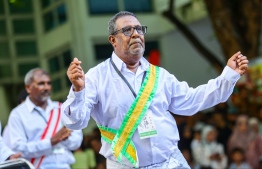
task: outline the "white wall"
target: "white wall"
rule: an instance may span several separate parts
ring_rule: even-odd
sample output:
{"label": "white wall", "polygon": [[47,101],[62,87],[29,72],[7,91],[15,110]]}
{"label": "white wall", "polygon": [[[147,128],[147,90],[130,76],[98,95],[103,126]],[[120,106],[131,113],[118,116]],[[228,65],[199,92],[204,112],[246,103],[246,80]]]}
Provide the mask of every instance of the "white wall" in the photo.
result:
{"label": "white wall", "polygon": [[[163,59],[162,60],[162,66],[176,76],[179,81],[187,81],[190,87],[194,87],[207,82],[209,79],[214,78],[218,75],[211,65],[205,60],[202,57],[189,42],[181,33],[180,31],[176,30],[171,32],[170,32],[165,35],[161,38],[161,51]],[[226,64],[223,58],[222,52],[221,52],[219,44],[217,42],[212,29],[211,24],[207,18],[205,18],[189,25],[191,29],[204,45],[222,61]]]}

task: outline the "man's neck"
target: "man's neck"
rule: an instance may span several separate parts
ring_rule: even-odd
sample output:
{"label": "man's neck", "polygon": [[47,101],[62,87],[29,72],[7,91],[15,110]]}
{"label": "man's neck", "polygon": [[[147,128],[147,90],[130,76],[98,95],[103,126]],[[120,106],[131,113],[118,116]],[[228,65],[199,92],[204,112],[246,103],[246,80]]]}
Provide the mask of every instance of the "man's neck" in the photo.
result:
{"label": "man's neck", "polygon": [[126,64],[128,69],[134,73],[136,73],[137,70],[140,64],[140,62],[137,63],[133,65],[127,64]]}
{"label": "man's neck", "polygon": [[30,99],[36,106],[40,107],[45,110],[47,106],[47,101],[45,102],[39,102],[35,100],[32,100],[30,97]]}
{"label": "man's neck", "polygon": [[[123,53],[119,53],[115,51],[114,52],[116,55],[118,57],[125,63],[128,69],[134,73],[136,73],[137,70],[140,65],[140,60],[142,56],[140,54],[132,55],[131,57],[131,54]],[[122,56],[124,57],[121,57]]]}

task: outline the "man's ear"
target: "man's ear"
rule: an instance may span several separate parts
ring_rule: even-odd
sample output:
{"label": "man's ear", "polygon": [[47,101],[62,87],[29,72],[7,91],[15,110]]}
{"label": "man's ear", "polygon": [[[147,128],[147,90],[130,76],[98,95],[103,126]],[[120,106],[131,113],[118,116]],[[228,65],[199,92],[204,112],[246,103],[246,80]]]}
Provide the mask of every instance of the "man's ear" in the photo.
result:
{"label": "man's ear", "polygon": [[108,38],[109,41],[114,48],[115,46],[116,41],[115,36],[111,35],[110,35]]}
{"label": "man's ear", "polygon": [[30,85],[25,85],[25,88],[28,94],[29,92],[30,94],[31,90]]}

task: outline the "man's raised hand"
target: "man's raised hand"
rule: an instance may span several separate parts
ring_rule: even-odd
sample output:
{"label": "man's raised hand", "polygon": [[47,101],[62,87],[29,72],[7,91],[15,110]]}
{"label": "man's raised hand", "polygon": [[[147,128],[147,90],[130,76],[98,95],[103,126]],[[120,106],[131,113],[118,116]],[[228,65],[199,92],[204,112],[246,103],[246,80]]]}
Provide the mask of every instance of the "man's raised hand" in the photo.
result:
{"label": "man's raised hand", "polygon": [[247,58],[247,57],[242,55],[241,52],[238,52],[236,53],[228,60],[227,65],[228,66],[237,72],[241,75],[242,75],[246,72],[248,68],[248,64],[249,62]]}
{"label": "man's raised hand", "polygon": [[80,61],[76,58],[74,58],[69,67],[67,71],[67,75],[69,79],[73,85],[74,87],[74,91],[79,91],[83,89],[84,87],[84,79],[85,75],[83,70],[81,66],[81,61]]}

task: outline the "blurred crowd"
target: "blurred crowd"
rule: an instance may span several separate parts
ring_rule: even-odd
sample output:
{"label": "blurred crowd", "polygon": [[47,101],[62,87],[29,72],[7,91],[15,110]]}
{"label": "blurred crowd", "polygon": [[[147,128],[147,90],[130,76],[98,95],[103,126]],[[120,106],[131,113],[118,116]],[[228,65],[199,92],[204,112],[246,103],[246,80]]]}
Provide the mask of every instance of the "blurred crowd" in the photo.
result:
{"label": "blurred crowd", "polygon": [[259,108],[259,112],[257,112],[257,116],[253,116],[236,112],[230,112],[226,103],[222,103],[209,110],[208,112],[200,112],[193,116],[189,117],[174,115],[179,129],[180,139],[178,146],[181,151],[190,165],[192,169],[223,169],[227,168],[232,169],[262,169],[262,108]]}
{"label": "blurred crowd", "polygon": [[100,154],[99,153],[100,149],[102,145],[101,140],[101,136],[100,132],[98,128],[94,128],[92,133],[84,136],[81,146],[75,151],[73,153],[76,160],[76,161],[72,166],[71,165],[72,169],[106,169],[106,161],[105,157]]}

